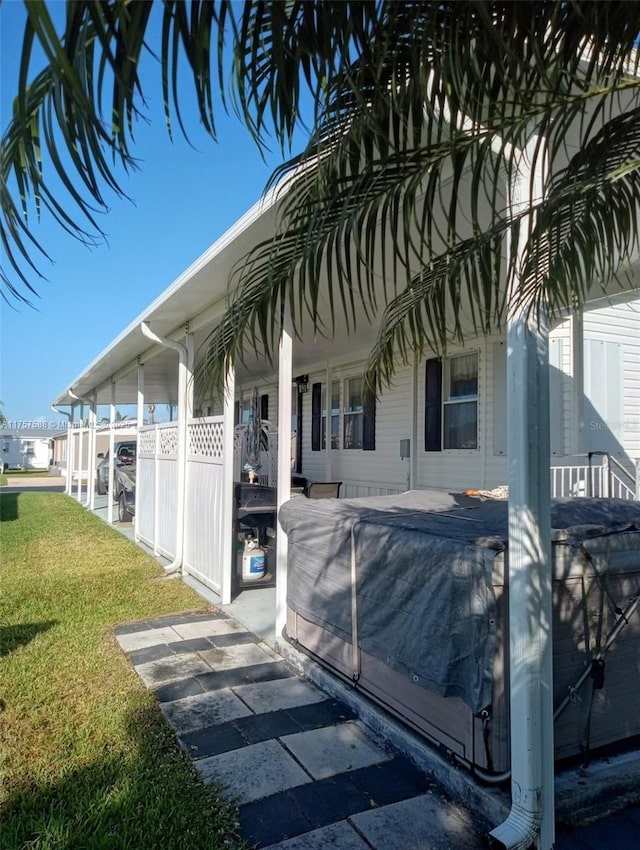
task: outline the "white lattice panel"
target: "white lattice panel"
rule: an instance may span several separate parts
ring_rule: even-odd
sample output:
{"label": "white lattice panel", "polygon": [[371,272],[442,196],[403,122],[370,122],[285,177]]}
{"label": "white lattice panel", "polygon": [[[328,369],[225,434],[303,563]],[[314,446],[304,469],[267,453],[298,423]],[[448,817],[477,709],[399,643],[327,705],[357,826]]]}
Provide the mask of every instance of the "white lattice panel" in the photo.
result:
{"label": "white lattice panel", "polygon": [[153,426],[151,429],[140,430],[138,437],[138,455],[153,455],[155,452],[156,430]]}
{"label": "white lattice panel", "polygon": [[178,425],[172,425],[172,426],[159,429],[159,443],[158,452],[159,456],[173,456],[177,455],[178,441]]}
{"label": "white lattice panel", "polygon": [[188,429],[188,455],[193,456],[211,458],[222,458],[224,450],[224,427],[222,421],[203,421],[189,424]]}

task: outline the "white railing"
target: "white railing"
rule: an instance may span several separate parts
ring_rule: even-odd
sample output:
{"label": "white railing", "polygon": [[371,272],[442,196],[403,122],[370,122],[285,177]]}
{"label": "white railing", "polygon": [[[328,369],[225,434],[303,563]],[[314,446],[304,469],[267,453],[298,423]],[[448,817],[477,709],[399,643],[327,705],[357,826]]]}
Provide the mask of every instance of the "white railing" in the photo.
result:
{"label": "white railing", "polygon": [[640,461],[635,461],[635,476],[616,459],[607,453],[593,453],[577,457],[583,462],[551,467],[551,497],[590,497],[597,498],[640,499]]}

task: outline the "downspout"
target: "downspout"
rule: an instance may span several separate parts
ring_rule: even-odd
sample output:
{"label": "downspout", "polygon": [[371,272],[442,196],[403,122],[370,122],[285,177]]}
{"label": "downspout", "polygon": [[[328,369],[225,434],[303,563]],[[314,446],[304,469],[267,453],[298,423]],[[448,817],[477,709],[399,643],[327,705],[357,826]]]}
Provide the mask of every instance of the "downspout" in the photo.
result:
{"label": "downspout", "polygon": [[188,349],[182,343],[160,336],[153,331],[147,323],[141,321],[140,328],[144,336],[159,345],[177,351],[179,356],[178,395],[178,469],[177,486],[176,549],[174,560],[165,567],[165,575],[181,573],[183,562],[184,538],[186,466],[186,445],[187,429],[185,403],[187,386],[187,373],[191,367]]}
{"label": "downspout", "polygon": [[[552,850],[555,832],[552,657],[551,644],[552,597],[551,587],[549,399],[548,386],[548,324],[537,329],[527,314],[526,304],[508,319],[507,351],[509,530],[509,583],[510,617],[509,626],[511,746],[511,809],[505,821],[489,833],[490,843],[499,850],[527,850],[533,845],[539,850]],[[524,149],[516,149],[495,134],[493,146],[498,154],[517,155],[517,166],[508,187],[511,207],[525,208],[544,191],[544,142],[534,133]],[[484,129],[464,115],[457,115],[454,121],[446,101],[441,117],[457,130],[473,132]],[[524,224],[519,233],[518,259],[523,257],[528,228]],[[520,280],[518,267],[510,280],[509,295],[516,295]],[[531,616],[532,609],[538,612],[540,620]]]}
{"label": "downspout", "polygon": [[[539,850],[551,850],[554,843],[554,782],[552,628],[552,568],[550,526],[550,470],[548,324],[546,315],[541,315],[538,325],[524,304],[511,311],[507,324],[507,367],[509,490],[509,628],[511,747],[511,809],[506,820],[490,832],[492,845],[503,850],[527,850],[533,845]],[[510,188],[510,206],[520,212],[542,196],[544,185],[545,152],[542,140],[534,133],[524,150],[518,151],[517,165]],[[521,264],[530,230],[526,223],[519,230],[516,252],[518,266],[512,270],[509,282],[509,300],[516,299],[520,285]]]}

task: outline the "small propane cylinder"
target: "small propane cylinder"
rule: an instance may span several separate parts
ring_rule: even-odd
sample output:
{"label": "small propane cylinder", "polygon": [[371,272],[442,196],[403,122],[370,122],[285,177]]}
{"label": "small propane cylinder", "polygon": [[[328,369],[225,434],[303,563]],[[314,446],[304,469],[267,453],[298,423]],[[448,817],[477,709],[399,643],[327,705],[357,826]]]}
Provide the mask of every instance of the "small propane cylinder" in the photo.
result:
{"label": "small propane cylinder", "polygon": [[251,581],[263,578],[265,574],[265,555],[264,550],[260,548],[258,538],[251,537],[247,537],[245,541],[242,559],[242,581]]}

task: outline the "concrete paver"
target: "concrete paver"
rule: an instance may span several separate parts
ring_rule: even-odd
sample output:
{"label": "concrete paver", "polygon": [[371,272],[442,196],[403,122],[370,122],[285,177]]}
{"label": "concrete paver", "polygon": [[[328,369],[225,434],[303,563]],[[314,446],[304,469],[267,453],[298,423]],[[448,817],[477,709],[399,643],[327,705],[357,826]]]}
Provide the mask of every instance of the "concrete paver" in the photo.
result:
{"label": "concrete paver", "polygon": [[200,658],[191,654],[181,654],[142,664],[137,666],[137,672],[145,683],[151,687],[187,678],[196,675],[210,672],[211,668]]}
{"label": "concrete paver", "polygon": [[215,619],[215,620],[178,624],[173,627],[180,639],[214,636],[248,631],[242,626],[230,619]]}
{"label": "concrete paver", "polygon": [[270,740],[195,762],[195,766],[205,782],[222,782],[227,797],[242,804],[275,794],[295,786],[311,782],[311,778],[284,749],[278,741]]}
{"label": "concrete paver", "polygon": [[458,805],[444,800],[438,794],[428,793],[420,796],[351,816],[351,821],[372,846],[383,850],[478,850],[486,845],[486,838],[479,833],[468,813]]}
{"label": "concrete paver", "polygon": [[249,644],[208,649],[200,651],[200,657],[217,670],[226,670],[256,664],[269,663],[274,660],[274,656],[255,644]]}
{"label": "concrete paver", "polygon": [[[350,708],[300,677],[253,634],[219,611],[193,616],[186,614],[116,628],[116,637],[142,679],[153,690],[166,717],[205,782],[220,784],[228,798],[239,804],[238,817],[243,836],[252,847],[268,850],[474,850],[488,846],[486,835],[475,821],[476,813],[446,799],[435,782],[405,757],[378,745]],[[614,840],[617,850],[640,846],[640,816],[637,809],[615,815],[600,823],[574,830],[559,830],[556,843],[557,850],[608,850]]]}
{"label": "concrete paver", "polygon": [[390,759],[392,755],[380,748],[366,735],[357,721],[351,721],[345,723],[286,736],[281,739],[296,758],[315,779],[322,779],[336,774],[379,763]]}
{"label": "concrete paver", "polygon": [[264,850],[370,850],[370,846],[364,842],[348,822],[345,820],[278,843],[267,848]]}
{"label": "concrete paver", "polygon": [[162,704],[161,708],[168,721],[174,728],[179,735],[199,729],[220,724],[252,714],[251,710],[229,689],[216,690]]}
{"label": "concrete paver", "polygon": [[168,643],[175,642],[181,640],[180,635],[170,627],[163,627],[165,628],[151,629],[116,635],[117,640],[124,651],[128,652]]}
{"label": "concrete paver", "polygon": [[278,680],[260,683],[253,685],[244,685],[234,688],[234,692],[256,713],[262,713],[320,702],[326,698],[324,694],[307,682],[297,679],[291,680]]}

